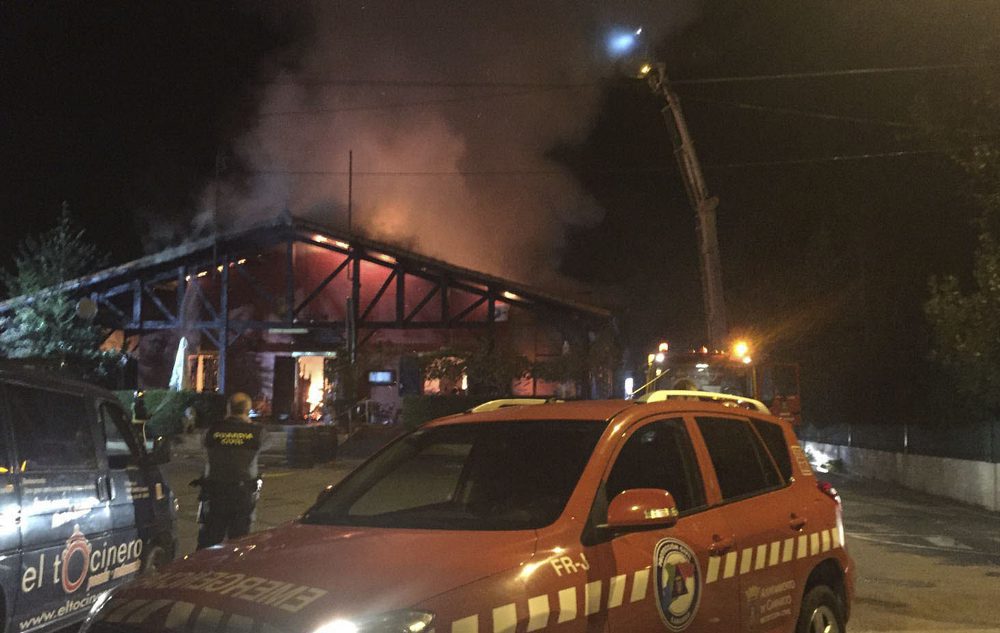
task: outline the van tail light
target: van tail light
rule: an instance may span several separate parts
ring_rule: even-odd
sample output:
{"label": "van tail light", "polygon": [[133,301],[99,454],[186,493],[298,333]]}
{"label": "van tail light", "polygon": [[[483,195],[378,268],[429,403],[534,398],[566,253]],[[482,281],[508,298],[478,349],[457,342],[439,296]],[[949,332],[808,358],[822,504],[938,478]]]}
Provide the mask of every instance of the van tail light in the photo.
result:
{"label": "van tail light", "polygon": [[828,482],[822,481],[817,481],[817,488],[823,493],[834,500],[839,505],[841,505],[841,498],[838,492],[834,486]]}

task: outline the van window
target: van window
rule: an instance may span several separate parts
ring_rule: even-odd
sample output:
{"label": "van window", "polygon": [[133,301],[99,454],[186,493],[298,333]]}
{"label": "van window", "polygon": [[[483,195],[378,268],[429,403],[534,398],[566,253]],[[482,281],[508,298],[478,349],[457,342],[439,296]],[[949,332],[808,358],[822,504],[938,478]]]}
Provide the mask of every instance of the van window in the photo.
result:
{"label": "van window", "polygon": [[694,451],[683,421],[675,419],[654,422],[639,429],[629,438],[619,454],[606,482],[607,502],[626,489],[644,488],[666,489],[673,496],[679,511],[683,512],[705,505],[704,490]]}
{"label": "van window", "polygon": [[114,469],[122,469],[132,462],[133,452],[131,444],[122,432],[123,427],[127,431],[128,427],[123,415],[122,410],[106,403],[102,403],[99,410],[109,468]]}
{"label": "van window", "polygon": [[697,422],[711,458],[718,480],[723,498],[727,500],[745,496],[771,489],[782,484],[781,477],[771,461],[761,441],[753,432],[747,420],[698,417]]}
{"label": "van window", "polygon": [[93,436],[91,430],[93,415],[90,401],[82,396],[18,385],[7,385],[6,390],[11,411],[14,434],[23,470],[27,472],[57,469],[92,469],[97,467]]}

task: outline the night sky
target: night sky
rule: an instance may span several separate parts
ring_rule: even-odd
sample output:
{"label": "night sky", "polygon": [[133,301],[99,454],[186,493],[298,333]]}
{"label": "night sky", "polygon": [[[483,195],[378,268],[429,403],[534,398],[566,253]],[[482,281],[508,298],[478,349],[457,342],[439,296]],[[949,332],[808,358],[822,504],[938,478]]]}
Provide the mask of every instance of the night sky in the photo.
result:
{"label": "night sky", "polygon": [[[643,83],[618,77],[600,51],[601,33],[611,26],[641,24],[653,38],[681,97],[712,194],[720,196],[719,227],[730,327],[766,341],[775,356],[801,361],[806,412],[817,422],[919,415],[922,388],[942,381],[927,359],[926,328],[921,312],[930,274],[968,272],[975,235],[963,174],[913,125],[916,103],[930,94],[959,110],[979,86],[982,68],[834,77],[698,84],[685,80],[837,70],[994,62],[1000,41],[1000,3],[959,0],[854,0],[850,2],[467,2],[262,2],[190,3],[0,2],[0,165],[0,204],[6,220],[0,243],[7,254],[22,236],[49,228],[63,201],[113,261],[124,261],[206,231],[271,218],[282,209],[344,228],[347,152],[354,151],[356,230],[458,263],[618,308],[628,341],[639,351],[661,338],[692,346],[701,343],[703,325],[693,219],[676,172],[658,101]],[[895,152],[905,155],[832,161],[827,158]]]}

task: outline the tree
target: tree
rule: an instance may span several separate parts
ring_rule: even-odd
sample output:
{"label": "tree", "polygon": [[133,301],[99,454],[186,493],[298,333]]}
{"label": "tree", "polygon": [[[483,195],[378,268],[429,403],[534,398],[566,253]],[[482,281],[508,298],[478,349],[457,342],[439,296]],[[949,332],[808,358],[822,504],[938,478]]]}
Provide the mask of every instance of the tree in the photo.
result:
{"label": "tree", "polygon": [[613,391],[614,372],[621,364],[622,351],[612,328],[607,326],[595,333],[589,334],[587,345],[581,339],[571,343],[562,355],[538,361],[531,369],[531,373],[535,378],[558,382],[573,382],[591,397],[609,397]]}
{"label": "tree", "polygon": [[87,376],[106,373],[109,361],[115,360],[119,355],[100,350],[103,334],[100,327],[77,315],[78,300],[66,286],[68,282],[92,271],[105,263],[105,258],[99,254],[96,247],[85,239],[84,231],[75,227],[65,204],[55,227],[36,237],[26,237],[19,245],[14,257],[15,273],[3,271],[0,276],[9,297],[18,299],[19,303],[11,315],[0,320],[0,350],[7,358],[39,359],[53,362]]}
{"label": "tree", "polygon": [[1000,122],[1000,84],[993,76],[980,76],[966,93],[965,102],[956,107],[950,94],[929,94],[919,103],[916,113],[930,137],[945,147],[953,147],[949,157],[968,174],[968,196],[980,211],[976,224],[979,239],[972,263],[972,288],[964,290],[958,277],[951,275],[930,278],[929,298],[924,307],[931,327],[933,355],[953,376],[958,389],[977,403],[995,410],[1000,407],[1000,269]]}
{"label": "tree", "polygon": [[930,279],[930,297],[924,308],[932,327],[934,356],[954,375],[959,389],[991,408],[1000,408],[1000,242],[989,220],[999,212],[995,209],[984,214],[980,222],[979,244],[974,256],[973,273],[975,289],[964,293],[958,279],[952,275]]}
{"label": "tree", "polygon": [[452,383],[458,383],[463,374],[467,377],[469,395],[489,397],[502,397],[510,394],[512,382],[527,376],[529,368],[529,361],[510,347],[496,341],[489,337],[485,337],[469,348],[457,349],[443,349],[422,358],[423,371],[427,378],[445,380]]}

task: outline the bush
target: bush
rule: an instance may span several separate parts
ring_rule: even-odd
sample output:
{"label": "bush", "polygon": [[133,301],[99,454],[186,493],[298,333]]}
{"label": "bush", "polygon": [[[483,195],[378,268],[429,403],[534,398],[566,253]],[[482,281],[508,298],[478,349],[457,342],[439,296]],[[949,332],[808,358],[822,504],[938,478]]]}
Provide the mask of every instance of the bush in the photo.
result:
{"label": "bush", "polygon": [[[225,416],[226,400],[224,395],[212,392],[179,391],[158,389],[143,391],[146,409],[150,416],[146,425],[148,438],[159,435],[169,436],[183,432],[183,421],[186,410],[191,407],[195,410],[198,427],[206,427],[215,422],[220,421]],[[134,391],[116,391],[115,394],[129,413],[133,411]]]}
{"label": "bush", "polygon": [[491,398],[479,396],[449,395],[412,395],[403,397],[401,416],[401,421],[408,428],[412,428],[439,417],[460,413],[489,400]]}

